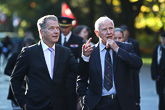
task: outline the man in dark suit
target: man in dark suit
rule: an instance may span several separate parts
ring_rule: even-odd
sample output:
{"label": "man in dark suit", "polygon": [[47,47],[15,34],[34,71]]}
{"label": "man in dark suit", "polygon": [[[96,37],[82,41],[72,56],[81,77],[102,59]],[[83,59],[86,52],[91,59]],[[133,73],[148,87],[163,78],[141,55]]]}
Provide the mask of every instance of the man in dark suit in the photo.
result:
{"label": "man in dark suit", "polygon": [[[67,17],[58,17],[60,27],[61,31],[60,37],[58,42],[57,43],[59,44],[67,47],[70,48],[77,61],[78,62],[79,62],[81,55],[82,50],[82,46],[84,42],[82,38],[75,34],[71,31],[72,27],[72,21],[75,20]],[[67,109],[65,110],[76,110],[77,102],[76,86],[76,82],[77,76],[74,74],[68,74],[66,86],[67,90],[66,88],[66,107]]]}
{"label": "man in dark suit", "polygon": [[[8,61],[5,68],[4,73],[5,74],[9,76],[11,76],[11,74],[16,63],[18,55],[20,54],[20,51],[16,51],[18,52],[14,52],[8,60]],[[11,86],[9,86],[9,91],[7,99],[11,100],[12,107],[13,109],[17,109],[17,110],[21,109],[16,101],[12,91]],[[23,46],[21,47],[25,47],[35,44],[35,39],[32,37],[28,36],[24,38],[23,41],[23,45],[22,43]],[[25,83],[23,83],[22,88],[26,89],[25,88],[25,85],[26,87]]]}
{"label": "man in dark suit", "polygon": [[123,31],[124,32],[125,42],[131,43],[133,46],[134,51],[136,54],[137,55],[140,57],[141,57],[141,53],[139,47],[139,43],[134,39],[130,38],[129,34],[130,36],[128,28],[126,25],[121,25],[120,27]]}
{"label": "man in dark suit", "polygon": [[161,44],[157,45],[154,49],[152,58],[151,71],[152,79],[156,81],[156,86],[157,92],[159,96],[159,110],[165,110],[165,99],[163,98],[165,94],[164,95],[165,87],[165,32],[162,32],[161,37]]}
{"label": "man in dark suit", "polygon": [[[79,73],[78,69],[78,65],[70,49],[66,47],[61,46],[55,43],[58,41],[60,32],[59,27],[58,20],[56,16],[52,15],[48,15],[39,19],[37,23],[39,33],[41,41],[39,43],[29,47],[25,48],[23,48],[21,53],[18,58],[15,66],[11,76],[11,83],[14,94],[20,106],[24,108],[24,110],[66,110],[65,101],[66,89],[65,84],[66,86],[67,74],[71,71],[77,74]],[[25,75],[27,78],[27,90],[24,94],[24,92],[21,88]]]}
{"label": "man in dark suit", "polygon": [[95,32],[97,36],[99,39],[99,43],[92,49],[88,41],[87,44],[83,45],[83,55],[85,56],[82,56],[84,60],[85,61],[83,66],[86,68],[83,72],[85,72],[85,75],[81,75],[78,80],[77,93],[81,96],[82,100],[82,102],[83,110],[137,110],[135,103],[135,98],[134,94],[133,89],[131,86],[130,69],[135,68],[139,69],[142,65],[142,61],[140,57],[133,53],[133,50],[130,44],[125,44],[120,42],[116,42],[112,39],[114,39],[114,25],[113,21],[109,18],[105,16],[106,17],[100,17],[95,23]]}
{"label": "man in dark suit", "polygon": [[[140,97],[141,99],[140,94],[140,82],[139,78],[140,68],[139,70],[137,69],[133,69],[130,71],[134,74],[132,75],[133,79],[132,82],[134,87],[136,99],[136,104],[139,109],[137,110],[140,110]],[[134,52],[140,57],[141,57],[141,53],[139,47],[139,43],[134,39],[130,38],[129,30],[127,26],[125,25],[121,25],[120,27],[123,31],[124,32],[125,42],[127,42],[133,45]]]}
{"label": "man in dark suit", "polygon": [[[134,88],[135,95],[136,99],[136,103],[138,110],[140,110],[140,87],[139,74],[139,70],[133,69],[132,68],[131,72],[134,73],[129,75],[133,78],[131,80],[133,88]],[[124,38],[128,35],[125,36],[123,30],[120,28],[115,28],[114,33],[114,37],[115,41],[127,43],[129,42],[125,42],[126,39]],[[131,43],[130,43],[131,45],[133,44]]]}

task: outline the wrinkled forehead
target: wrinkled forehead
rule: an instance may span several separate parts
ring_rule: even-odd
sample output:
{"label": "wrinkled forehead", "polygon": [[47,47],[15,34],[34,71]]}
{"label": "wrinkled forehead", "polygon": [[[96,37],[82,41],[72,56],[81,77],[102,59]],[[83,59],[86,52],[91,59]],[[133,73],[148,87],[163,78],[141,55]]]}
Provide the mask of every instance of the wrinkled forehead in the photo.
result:
{"label": "wrinkled forehead", "polygon": [[112,22],[112,21],[109,20],[107,19],[101,22],[100,23],[99,25],[100,29],[103,28],[111,28],[109,27],[114,28],[114,26]]}

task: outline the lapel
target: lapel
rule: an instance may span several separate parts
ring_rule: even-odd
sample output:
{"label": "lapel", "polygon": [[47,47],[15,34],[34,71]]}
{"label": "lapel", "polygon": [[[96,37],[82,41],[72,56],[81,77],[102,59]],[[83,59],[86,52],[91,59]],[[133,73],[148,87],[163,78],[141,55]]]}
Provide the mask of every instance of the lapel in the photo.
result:
{"label": "lapel", "polygon": [[[118,61],[116,56],[116,52],[113,51],[113,72],[114,76],[117,68],[117,63]],[[116,42],[119,47],[121,46],[121,43]]]}
{"label": "lapel", "polygon": [[100,51],[99,47],[99,43],[98,42],[95,46],[95,48],[93,50],[93,54],[94,62],[96,65],[96,67],[99,73],[100,77],[102,77],[101,67],[100,54],[99,49]]}
{"label": "lapel", "polygon": [[[60,45],[55,44],[55,56],[54,61],[55,59],[54,63],[55,62],[54,66],[54,70],[53,72],[55,75],[55,72],[57,67],[58,61],[59,63],[60,51],[61,53],[59,46]],[[53,76],[55,76],[54,74]],[[54,77],[53,78],[54,80]]]}
{"label": "lapel", "polygon": [[117,61],[116,56],[116,52],[113,51],[113,74],[115,74]]}
{"label": "lapel", "polygon": [[46,63],[43,51],[42,46],[40,41],[38,44],[38,49],[39,53],[38,51],[41,61],[45,68],[42,69],[46,70],[46,74],[47,72],[49,76],[50,77],[48,69]]}
{"label": "lapel", "polygon": [[71,45],[72,43],[74,40],[74,38],[73,33],[72,33],[67,43],[66,44],[67,47],[70,47],[70,43]]}

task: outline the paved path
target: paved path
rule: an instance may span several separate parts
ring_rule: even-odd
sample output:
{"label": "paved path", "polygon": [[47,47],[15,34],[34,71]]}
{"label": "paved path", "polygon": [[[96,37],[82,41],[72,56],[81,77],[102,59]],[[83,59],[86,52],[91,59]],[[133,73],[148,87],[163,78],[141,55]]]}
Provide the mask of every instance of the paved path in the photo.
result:
{"label": "paved path", "polygon": [[[150,70],[149,66],[143,66],[141,70],[140,76],[141,94],[141,110],[158,110],[158,97],[156,93],[155,84],[155,82],[151,80]],[[11,107],[10,101],[6,99],[8,93],[9,81],[9,77],[2,74],[2,70],[1,72],[0,75],[0,110],[12,110]]]}
{"label": "paved path", "polygon": [[158,95],[156,93],[156,87],[155,82],[151,79],[150,68],[149,66],[143,66],[141,70],[140,76],[140,80],[141,94],[141,110],[158,110]]}

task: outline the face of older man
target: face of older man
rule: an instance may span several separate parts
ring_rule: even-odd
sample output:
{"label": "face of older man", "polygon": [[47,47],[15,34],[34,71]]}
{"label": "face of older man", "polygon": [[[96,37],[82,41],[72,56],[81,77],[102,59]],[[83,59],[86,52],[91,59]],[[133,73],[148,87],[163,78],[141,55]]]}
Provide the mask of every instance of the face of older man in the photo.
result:
{"label": "face of older man", "polygon": [[108,39],[112,39],[113,41],[114,37],[114,27],[111,21],[107,19],[108,20],[103,21],[105,22],[100,23],[99,28],[98,34],[97,35],[103,44],[106,45],[106,43]]}

